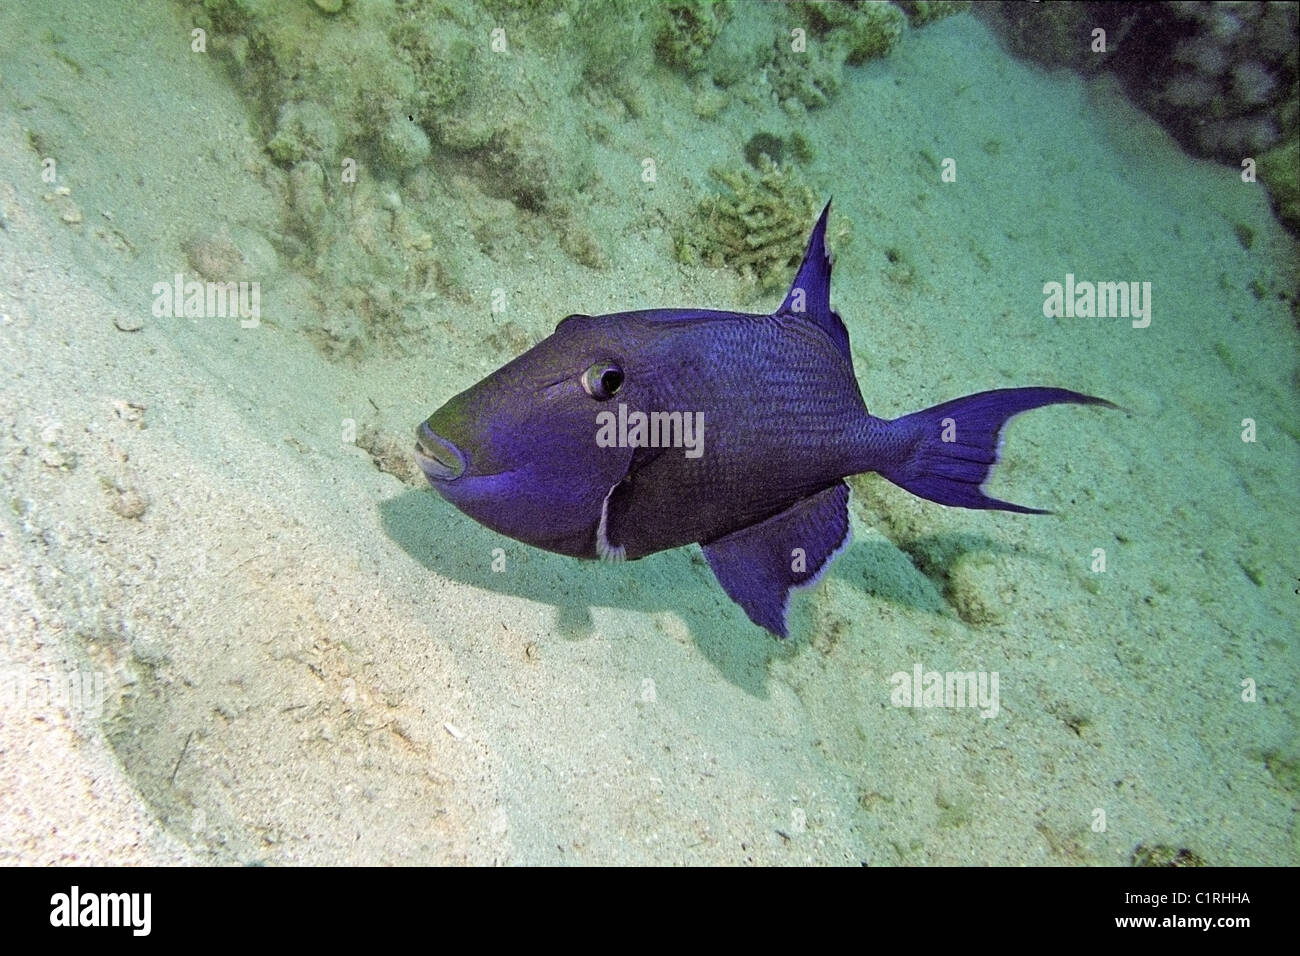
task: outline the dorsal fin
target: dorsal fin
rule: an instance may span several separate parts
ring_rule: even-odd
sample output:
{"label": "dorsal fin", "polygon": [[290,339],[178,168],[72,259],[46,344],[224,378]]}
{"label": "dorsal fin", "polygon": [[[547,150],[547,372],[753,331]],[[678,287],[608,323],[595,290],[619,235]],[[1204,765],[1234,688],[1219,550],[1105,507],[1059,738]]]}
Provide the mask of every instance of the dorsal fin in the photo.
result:
{"label": "dorsal fin", "polygon": [[832,261],[825,244],[825,234],[831,205],[828,201],[811,233],[803,260],[790,289],[777,314],[787,314],[810,319],[825,331],[847,360],[852,361],[847,332],[839,316],[830,308],[830,284]]}

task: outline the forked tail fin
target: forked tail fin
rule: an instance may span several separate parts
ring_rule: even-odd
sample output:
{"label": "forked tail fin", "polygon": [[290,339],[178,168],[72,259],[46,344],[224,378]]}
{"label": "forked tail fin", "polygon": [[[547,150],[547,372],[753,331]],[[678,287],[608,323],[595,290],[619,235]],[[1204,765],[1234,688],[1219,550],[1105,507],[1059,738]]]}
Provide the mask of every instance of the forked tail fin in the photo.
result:
{"label": "forked tail fin", "polygon": [[1002,428],[1014,415],[1036,408],[1057,403],[1092,404],[1118,408],[1109,401],[1062,388],[1029,387],[992,390],[963,397],[893,420],[891,430],[898,429],[898,440],[911,447],[910,455],[896,465],[877,469],[882,476],[917,496],[946,505],[977,509],[997,509],[1030,514],[1049,513],[986,496],[982,490],[999,458]]}

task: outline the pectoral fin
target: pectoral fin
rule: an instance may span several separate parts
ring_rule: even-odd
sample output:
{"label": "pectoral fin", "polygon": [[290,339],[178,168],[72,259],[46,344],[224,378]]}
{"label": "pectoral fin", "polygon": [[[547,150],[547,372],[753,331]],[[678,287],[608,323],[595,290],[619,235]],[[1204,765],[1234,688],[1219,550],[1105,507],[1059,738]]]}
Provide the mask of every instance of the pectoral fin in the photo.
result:
{"label": "pectoral fin", "polygon": [[815,584],[835,556],[849,544],[850,534],[847,507],[849,488],[840,482],[759,523],[732,533],[702,546],[704,555],[725,592],[742,607],[753,622],[782,638],[787,636],[786,615],[790,590]]}

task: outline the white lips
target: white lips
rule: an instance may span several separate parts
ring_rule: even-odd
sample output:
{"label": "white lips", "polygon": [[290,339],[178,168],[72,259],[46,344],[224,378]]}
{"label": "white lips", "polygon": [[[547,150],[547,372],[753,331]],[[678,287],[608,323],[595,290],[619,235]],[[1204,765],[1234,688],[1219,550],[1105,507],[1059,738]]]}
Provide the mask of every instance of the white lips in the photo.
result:
{"label": "white lips", "polygon": [[457,479],[465,471],[465,462],[454,446],[434,434],[423,424],[417,434],[417,440],[414,452],[415,460],[425,475],[432,479],[447,481]]}

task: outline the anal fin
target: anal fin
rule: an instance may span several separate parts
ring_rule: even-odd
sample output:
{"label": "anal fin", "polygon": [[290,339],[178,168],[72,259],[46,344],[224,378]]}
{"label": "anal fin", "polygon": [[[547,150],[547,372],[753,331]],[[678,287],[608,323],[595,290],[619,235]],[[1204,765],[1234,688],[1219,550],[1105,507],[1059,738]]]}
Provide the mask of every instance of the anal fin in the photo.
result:
{"label": "anal fin", "polygon": [[841,481],[762,521],[703,545],[704,555],[723,589],[755,623],[782,638],[788,636],[786,617],[790,590],[811,585],[817,582],[835,556],[849,544],[850,532],[847,508],[849,488]]}

